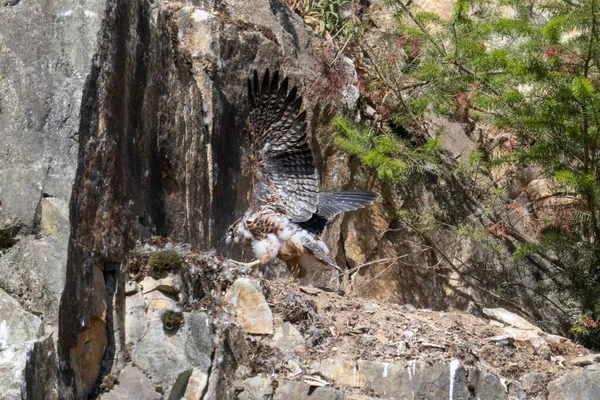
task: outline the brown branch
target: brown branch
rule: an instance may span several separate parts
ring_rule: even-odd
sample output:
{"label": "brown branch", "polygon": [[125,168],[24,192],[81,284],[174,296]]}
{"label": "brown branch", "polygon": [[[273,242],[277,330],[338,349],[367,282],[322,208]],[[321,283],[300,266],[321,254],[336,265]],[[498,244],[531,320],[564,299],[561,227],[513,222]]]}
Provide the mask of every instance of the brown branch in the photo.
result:
{"label": "brown branch", "polygon": [[400,102],[405,109],[408,113],[413,121],[418,122],[416,117],[406,102],[405,102],[401,92],[401,89],[389,83],[385,76],[381,72],[377,66],[376,62],[370,54],[368,50],[364,47],[362,43],[359,42],[359,46],[365,53],[371,62],[377,74],[384,84],[385,84],[392,89],[396,89],[398,98]]}
{"label": "brown branch", "polygon": [[[465,284],[472,285],[465,278],[466,276],[476,280],[482,284],[484,283],[480,278],[466,274],[460,270],[440,248],[423,232],[411,224],[407,221],[403,219],[402,222],[419,234],[422,237],[430,242],[430,246],[442,257],[451,268],[455,272],[462,278]],[[519,305],[498,295],[487,289],[481,286],[477,286],[476,289],[481,291],[501,301],[505,302],[521,312],[530,318],[534,318],[532,314]],[[462,260],[457,259],[463,267],[468,268]]]}

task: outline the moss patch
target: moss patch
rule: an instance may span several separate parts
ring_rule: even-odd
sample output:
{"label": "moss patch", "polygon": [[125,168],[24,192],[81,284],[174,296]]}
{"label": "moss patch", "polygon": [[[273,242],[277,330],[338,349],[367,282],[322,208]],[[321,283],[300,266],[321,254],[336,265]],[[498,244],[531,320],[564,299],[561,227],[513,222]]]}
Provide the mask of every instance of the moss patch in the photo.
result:
{"label": "moss patch", "polygon": [[182,264],[182,259],[180,255],[173,251],[161,251],[153,253],[148,260],[149,269],[153,276],[158,276],[163,275],[173,270],[177,270],[181,268]]}
{"label": "moss patch", "polygon": [[163,327],[168,333],[173,333],[180,329],[184,322],[184,318],[183,313],[171,310],[168,310],[163,313],[161,317],[161,322],[163,323]]}

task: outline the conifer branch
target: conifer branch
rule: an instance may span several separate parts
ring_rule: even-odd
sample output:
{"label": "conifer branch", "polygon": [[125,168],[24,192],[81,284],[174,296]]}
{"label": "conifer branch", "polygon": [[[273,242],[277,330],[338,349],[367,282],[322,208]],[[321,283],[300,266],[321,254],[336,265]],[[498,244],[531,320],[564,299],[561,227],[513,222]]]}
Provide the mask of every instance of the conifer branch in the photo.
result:
{"label": "conifer branch", "polygon": [[[410,10],[408,6],[401,0],[395,0],[417,26],[427,39],[433,45],[440,55],[444,58],[448,55],[444,48],[441,47],[429,33],[423,24],[416,17]],[[458,61],[458,58],[456,58],[450,63],[456,66],[460,70],[473,77],[477,77],[477,73],[473,70]],[[486,79],[481,79],[481,80],[491,92],[500,97],[502,94],[495,88],[489,84]]]}

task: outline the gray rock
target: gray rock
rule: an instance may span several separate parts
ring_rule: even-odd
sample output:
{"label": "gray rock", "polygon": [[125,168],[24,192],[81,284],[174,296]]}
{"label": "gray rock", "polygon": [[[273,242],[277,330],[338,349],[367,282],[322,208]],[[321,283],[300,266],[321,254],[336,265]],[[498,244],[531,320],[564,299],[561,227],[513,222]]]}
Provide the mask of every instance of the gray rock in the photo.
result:
{"label": "gray rock", "polygon": [[376,110],[372,107],[368,105],[365,107],[365,111],[366,115],[372,118],[373,117],[376,115]]}
{"label": "gray rock", "polygon": [[506,388],[500,381],[497,376],[488,371],[477,368],[472,368],[469,372],[469,384],[474,387],[475,396],[480,399],[499,400],[507,400],[509,396]]}
{"label": "gray rock", "polygon": [[360,387],[364,380],[361,380],[358,373],[358,369],[356,362],[342,359],[328,359],[315,363],[310,367],[317,373],[318,373],[327,379],[341,385],[352,387]]}
{"label": "gray rock", "polygon": [[[0,159],[0,200],[4,213],[12,216],[21,228],[21,234],[31,233],[35,223],[37,209],[41,206],[43,220],[47,203],[58,202],[68,204],[77,165],[79,117],[82,91],[95,49],[105,3],[101,0],[93,0],[82,3],[72,0],[57,3],[49,3],[42,5],[25,2],[9,7],[0,7],[0,18],[3,22],[0,28],[0,69],[2,73],[0,80],[0,98],[2,102],[0,116],[0,141],[3,145],[3,155]],[[65,255],[60,259],[62,267],[61,273],[54,276],[64,279]],[[55,226],[69,237],[68,227]],[[62,248],[66,251],[66,243],[61,243]],[[49,242],[48,247],[59,246]],[[43,265],[38,269],[43,272]]]}
{"label": "gray rock", "polygon": [[291,399],[298,400],[347,400],[347,397],[341,392],[330,387],[312,387],[306,383],[294,381],[284,381],[279,383],[273,398],[275,400],[287,400]]}
{"label": "gray rock", "polygon": [[286,367],[290,372],[289,376],[291,377],[300,375],[303,371],[302,367],[301,367],[300,363],[292,359],[289,359],[285,365]]}
{"label": "gray rock", "polygon": [[523,330],[528,330],[537,332],[541,332],[540,328],[532,324],[525,319],[517,315],[502,308],[483,308],[483,313],[488,317]]}
{"label": "gray rock", "polygon": [[563,343],[568,341],[568,339],[562,336],[544,333],[542,336],[547,343],[554,344],[558,344]]}
{"label": "gray rock", "polygon": [[239,278],[228,289],[223,300],[232,305],[236,313],[236,319],[242,329],[248,333],[255,334],[273,334],[273,315],[269,306],[266,301],[259,281],[247,278]]}
{"label": "gray rock", "polygon": [[148,324],[148,328],[142,339],[134,346],[131,354],[134,364],[148,375],[153,384],[162,386],[166,393],[170,393],[180,375],[185,373],[189,378],[194,368],[207,375],[211,364],[211,359],[214,348],[212,329],[212,323],[207,315],[203,313],[184,313],[184,324],[176,333],[170,336],[166,333],[160,320],[161,312],[157,310]]}
{"label": "gray rock", "polygon": [[589,365],[594,364],[600,363],[600,354],[590,354],[583,356],[574,358],[569,360],[569,364],[582,367]]}
{"label": "gray rock", "polygon": [[536,372],[532,372],[522,375],[519,380],[521,383],[522,388],[528,395],[533,396],[545,390],[544,375],[540,373]]}
{"label": "gray rock", "polygon": [[477,150],[477,143],[466,135],[464,127],[461,123],[449,121],[448,119],[440,117],[431,117],[432,121],[440,126],[440,136],[444,149],[447,150],[454,159],[458,159],[467,160],[470,154]]}
{"label": "gray rock", "polygon": [[[528,398],[519,381],[514,380],[510,381],[509,381],[507,385],[508,389],[508,399],[511,400],[527,400]],[[537,398],[535,399],[531,399],[534,400],[538,400]],[[545,396],[544,399],[545,400]]]}
{"label": "gray rock", "polygon": [[144,294],[143,296],[146,302],[147,307],[146,311],[148,319],[151,319],[155,311],[159,310],[172,309],[177,307],[177,300],[172,296],[166,293],[156,290]]}
{"label": "gray rock", "polygon": [[159,400],[163,398],[161,395],[154,390],[154,385],[138,368],[128,365],[120,372],[118,379],[118,384],[107,393],[102,396],[102,400]]}
{"label": "gray rock", "polygon": [[134,295],[125,297],[125,343],[136,344],[143,336],[147,328],[148,320],[146,316],[146,308],[144,298],[140,292],[136,292]]}
{"label": "gray rock", "polygon": [[77,164],[77,136],[82,91],[95,49],[105,2],[92,0],[83,4],[73,0],[57,3],[49,3],[42,6],[26,2],[10,7],[1,7],[0,14],[3,23],[0,29],[0,68],[3,72],[0,81],[0,97],[3,103],[0,118],[0,140],[3,144],[4,156],[0,158],[0,198],[3,204],[23,225],[32,226],[37,206],[44,193],[68,202]]}
{"label": "gray rock", "polygon": [[178,275],[169,274],[167,277],[160,279],[156,279],[149,276],[145,277],[142,283],[143,290],[143,294],[146,294],[152,291],[157,290],[166,293],[171,294],[175,294],[179,293],[179,288],[181,285],[181,280]]}
{"label": "gray rock", "polygon": [[[68,206],[76,173],[79,149],[78,138],[83,89],[91,66],[107,1],[103,0],[66,0],[58,2],[3,2],[0,6],[0,112],[0,141],[2,148],[0,161],[0,230],[6,232],[12,247],[0,258],[0,286],[14,297],[28,310],[44,316],[47,333],[57,329],[60,299],[65,285],[69,229]],[[50,398],[56,382],[52,374],[27,375],[36,381],[22,382],[26,388],[42,388]],[[44,364],[51,358],[41,350],[31,352],[30,364],[55,369]],[[80,318],[76,317],[68,323],[80,327]],[[15,360],[24,357],[27,349],[22,348],[23,354],[14,354]],[[6,230],[5,217],[11,221]],[[48,377],[53,382],[41,382]],[[40,237],[33,235],[38,230]]]}
{"label": "gray rock", "polygon": [[297,329],[294,325],[289,322],[281,322],[275,329],[273,337],[273,346],[278,348],[281,350],[294,352],[299,351],[303,351],[306,349],[305,340],[301,333]]}
{"label": "gray rock", "polygon": [[36,340],[40,338],[43,333],[43,327],[42,322],[38,317],[23,310],[17,301],[16,301],[0,288],[0,392],[7,400],[16,399],[21,399],[21,386],[23,381],[28,352],[32,349]]}
{"label": "gray rock", "polygon": [[239,394],[239,400],[268,400],[272,398],[273,392],[273,388],[271,379],[264,377],[255,377],[244,380],[243,385],[244,390]]}
{"label": "gray rock", "polygon": [[127,281],[125,284],[125,295],[128,296],[134,294],[138,291],[138,287],[137,282],[133,281]]}
{"label": "gray rock", "polygon": [[205,389],[208,383],[208,375],[200,370],[194,367],[187,381],[184,394],[182,399],[189,400],[196,400],[201,399]]}
{"label": "gray rock", "polygon": [[454,399],[468,399],[468,393],[465,370],[458,360],[454,360],[449,363],[436,363],[431,365],[418,361],[413,361],[406,363],[387,363],[358,360],[359,385],[385,397],[410,398],[443,398],[450,396]]}
{"label": "gray rock", "polygon": [[0,286],[19,300],[22,305],[31,311],[44,316],[45,323],[54,326],[57,322],[60,299],[65,283],[65,268],[67,256],[68,239],[70,231],[68,221],[68,201],[57,198],[43,198],[40,202],[40,216],[39,223],[40,235],[36,236],[28,235],[21,238],[4,256],[0,257]]}
{"label": "gray rock", "polygon": [[567,399],[588,400],[600,400],[600,365],[594,364],[582,369],[568,373],[549,383],[548,388],[548,400],[563,400]]}

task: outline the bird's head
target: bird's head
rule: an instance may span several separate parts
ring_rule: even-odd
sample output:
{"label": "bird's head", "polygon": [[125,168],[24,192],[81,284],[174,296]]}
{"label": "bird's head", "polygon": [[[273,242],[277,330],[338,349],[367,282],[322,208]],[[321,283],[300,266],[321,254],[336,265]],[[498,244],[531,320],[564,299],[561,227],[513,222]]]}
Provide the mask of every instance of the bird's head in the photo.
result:
{"label": "bird's head", "polygon": [[238,228],[240,224],[241,220],[242,219],[239,219],[233,223],[228,229],[225,235],[225,239],[227,244],[231,244],[232,240],[235,244],[239,243],[239,232]]}

